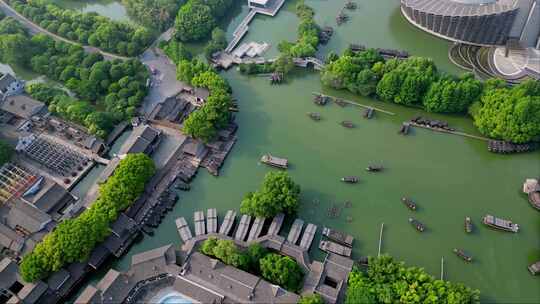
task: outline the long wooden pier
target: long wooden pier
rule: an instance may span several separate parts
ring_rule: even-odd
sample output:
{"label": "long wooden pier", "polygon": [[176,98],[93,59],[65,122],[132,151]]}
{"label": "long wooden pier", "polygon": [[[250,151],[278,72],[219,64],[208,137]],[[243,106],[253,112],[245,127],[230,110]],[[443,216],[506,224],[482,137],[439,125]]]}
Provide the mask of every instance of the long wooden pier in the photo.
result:
{"label": "long wooden pier", "polygon": [[260,217],[256,217],[251,227],[248,237],[247,241],[249,242],[253,241],[259,237],[263,228],[265,220],[265,218]]}
{"label": "long wooden pier", "polygon": [[317,231],[317,226],[311,223],[309,223],[306,227],[303,235],[300,242],[300,247],[305,250],[309,250],[313,241],[315,235]]}
{"label": "long wooden pier", "polygon": [[302,228],[304,224],[304,221],[300,219],[296,219],[293,224],[288,235],[287,240],[289,243],[294,244],[297,242],[301,233]]}
{"label": "long wooden pier", "polygon": [[229,235],[233,226],[236,216],[236,212],[232,210],[228,210],[226,214],[223,222],[219,230],[219,233],[225,235]]}
{"label": "long wooden pier", "polygon": [[[341,99],[342,102],[353,105],[368,109],[372,109],[376,111],[390,115],[395,115],[395,113],[388,111],[375,107],[362,104],[352,101],[344,99]],[[334,100],[339,98],[337,97],[328,95],[318,92],[313,92],[314,95],[319,95],[329,97],[333,99]]]}
{"label": "long wooden pier", "polygon": [[217,212],[216,208],[211,208],[207,210],[207,233],[216,233],[217,231],[218,220],[217,217]]}
{"label": "long wooden pier", "polygon": [[417,127],[426,129],[438,132],[456,135],[462,136],[466,137],[485,141],[489,141],[491,139],[484,137],[470,134],[458,131],[454,131],[446,130],[439,128],[434,128],[416,123],[414,122],[410,122],[410,125]]}
{"label": "long wooden pier", "polygon": [[268,235],[278,235],[279,233],[284,220],[284,215],[285,214],[281,213],[275,216],[268,230]]}

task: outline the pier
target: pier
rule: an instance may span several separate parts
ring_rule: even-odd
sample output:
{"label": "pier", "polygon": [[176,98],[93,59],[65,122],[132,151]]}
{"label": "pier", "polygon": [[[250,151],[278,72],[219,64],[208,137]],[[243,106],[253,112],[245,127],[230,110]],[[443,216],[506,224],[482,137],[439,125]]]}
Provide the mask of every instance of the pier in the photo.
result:
{"label": "pier", "polygon": [[447,130],[439,128],[435,128],[419,124],[415,122],[408,123],[412,126],[426,129],[438,132],[456,135],[462,136],[466,137],[485,141],[489,141],[489,139],[485,137],[470,134],[458,131],[455,131]]}
{"label": "pier", "polygon": [[218,220],[217,216],[217,212],[216,208],[212,208],[207,210],[207,233],[216,233],[217,231]]}
{"label": "pier", "polygon": [[301,233],[302,228],[304,224],[304,221],[300,219],[296,219],[293,224],[288,235],[287,240],[289,243],[294,244],[297,242]]}
{"label": "pier", "polygon": [[236,212],[232,210],[228,210],[226,214],[223,222],[220,228],[219,233],[225,235],[229,235],[233,226],[236,216]]}
{"label": "pier", "polygon": [[203,211],[196,211],[194,214],[194,215],[195,235],[198,236],[206,234],[205,225],[205,220]]}
{"label": "pier", "polygon": [[248,233],[252,217],[244,213],[244,215],[242,215],[241,219],[235,234],[235,239],[240,241],[244,241],[245,240]]}
{"label": "pier", "polygon": [[305,250],[309,251],[315,235],[317,231],[317,226],[311,223],[309,223],[306,227],[304,231],[304,233],[300,242],[300,247]]}
{"label": "pier", "polygon": [[[357,106],[367,109],[371,109],[383,113],[390,115],[395,115],[395,113],[378,108],[375,107],[362,104],[352,101],[343,99],[339,99],[342,101],[341,102]],[[319,92],[313,92],[314,95],[319,95],[324,97],[328,97],[334,100],[338,99],[337,97],[332,96],[323,94]]]}
{"label": "pier", "polygon": [[264,225],[265,219],[265,218],[260,217],[256,217],[251,227],[251,229],[248,236],[247,242],[249,242],[253,241],[259,237],[262,231]]}

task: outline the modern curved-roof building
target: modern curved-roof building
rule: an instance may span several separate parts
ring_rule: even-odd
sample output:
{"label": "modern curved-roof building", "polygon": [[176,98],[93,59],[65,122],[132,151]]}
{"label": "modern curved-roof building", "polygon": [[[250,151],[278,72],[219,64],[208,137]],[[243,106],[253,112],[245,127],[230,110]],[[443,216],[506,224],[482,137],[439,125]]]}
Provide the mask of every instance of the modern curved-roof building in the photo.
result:
{"label": "modern curved-roof building", "polygon": [[457,42],[482,46],[490,46],[505,45],[510,41],[519,42],[521,47],[531,47],[540,49],[540,0],[401,0],[401,9],[404,16],[414,25],[425,31],[442,38]]}

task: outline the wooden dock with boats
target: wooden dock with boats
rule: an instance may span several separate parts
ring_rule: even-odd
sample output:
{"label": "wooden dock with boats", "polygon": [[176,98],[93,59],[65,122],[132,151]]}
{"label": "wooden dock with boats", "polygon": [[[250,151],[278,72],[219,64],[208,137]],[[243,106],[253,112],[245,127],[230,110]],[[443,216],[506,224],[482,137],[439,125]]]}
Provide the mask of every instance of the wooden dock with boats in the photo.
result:
{"label": "wooden dock with boats", "polygon": [[519,230],[519,225],[512,222],[512,221],[495,217],[495,216],[487,214],[483,219],[483,223],[488,226],[496,229],[510,232],[517,233]]}
{"label": "wooden dock with boats", "polygon": [[247,241],[248,242],[254,241],[256,239],[260,236],[264,225],[265,219],[265,218],[260,217],[256,217],[252,225],[248,236]]}
{"label": "wooden dock with boats", "polygon": [[217,231],[218,220],[217,216],[217,212],[216,208],[211,208],[207,210],[207,233],[216,233]]}
{"label": "wooden dock with boats", "polygon": [[288,160],[284,158],[275,157],[270,154],[266,154],[262,156],[260,161],[265,164],[274,167],[282,169],[287,169],[288,167]]}
{"label": "wooden dock with boats", "polygon": [[304,222],[302,219],[295,219],[287,237],[287,241],[292,244],[296,244],[300,236]]}
{"label": "wooden dock with boats", "polygon": [[206,234],[206,229],[204,213],[203,211],[198,211],[194,212],[194,221],[195,231],[195,235],[198,236]]}
{"label": "wooden dock with boats", "polygon": [[326,240],[321,240],[319,244],[319,249],[320,249],[326,252],[333,253],[343,256],[348,257],[350,257],[352,253],[352,249],[350,248],[334,242]]}
{"label": "wooden dock with boats", "polygon": [[235,239],[240,241],[244,241],[245,240],[248,233],[252,218],[252,217],[246,214],[243,214],[241,218],[237,229],[235,235]]}
{"label": "wooden dock with boats", "polygon": [[190,229],[184,217],[179,217],[175,222],[177,230],[181,239],[184,243],[188,242],[193,237]]}
{"label": "wooden dock with boats", "polygon": [[352,247],[354,239],[354,237],[350,235],[327,227],[323,227],[322,234],[324,236],[333,241],[349,247]]}
{"label": "wooden dock with boats", "polygon": [[309,251],[310,248],[317,230],[317,226],[311,223],[309,223],[306,227],[300,242],[300,247],[304,249]]}
{"label": "wooden dock with boats", "polygon": [[232,210],[228,210],[225,216],[222,224],[219,230],[219,233],[225,235],[229,235],[233,227],[236,216],[236,212]]}

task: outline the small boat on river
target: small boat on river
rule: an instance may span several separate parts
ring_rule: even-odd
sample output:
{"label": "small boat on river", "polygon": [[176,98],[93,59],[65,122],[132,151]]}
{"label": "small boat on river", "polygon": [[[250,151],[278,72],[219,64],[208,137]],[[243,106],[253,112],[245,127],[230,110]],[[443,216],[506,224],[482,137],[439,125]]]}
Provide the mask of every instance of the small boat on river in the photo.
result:
{"label": "small boat on river", "polygon": [[402,203],[403,203],[411,210],[415,211],[416,209],[417,208],[415,203],[410,198],[402,197],[401,199]]}
{"label": "small boat on river", "polygon": [[519,225],[512,222],[512,221],[499,218],[496,217],[488,214],[489,215],[484,216],[483,221],[484,224],[490,227],[501,230],[511,232],[517,233],[519,230]]}
{"label": "small boat on river", "polygon": [[288,160],[284,158],[281,158],[273,156],[269,154],[266,154],[262,156],[260,161],[265,164],[275,167],[283,169],[287,169],[288,167]]}
{"label": "small boat on river", "polygon": [[330,100],[330,97],[328,96],[323,95],[319,94],[316,94],[314,97],[314,102],[316,105],[323,106],[327,104]]}
{"label": "small boat on river", "polygon": [[340,98],[336,98],[334,101],[335,103],[341,107],[345,107],[347,104],[344,100]]}
{"label": "small boat on river", "polygon": [[331,240],[346,246],[351,247],[352,247],[353,241],[354,241],[354,237],[350,235],[344,233],[327,227],[323,227],[323,229],[322,234]]}
{"label": "small boat on river", "polygon": [[356,126],[350,121],[342,121],[341,124],[343,127],[349,128],[353,128]]}
{"label": "small boat on river", "polygon": [[409,222],[420,232],[422,232],[425,230],[425,226],[422,223],[417,220],[413,218],[409,218]]}
{"label": "small boat on river", "polygon": [[364,118],[370,119],[372,118],[374,113],[374,109],[370,107],[366,109],[365,108],[364,114]]}
{"label": "small boat on river", "polygon": [[316,121],[320,121],[321,119],[321,115],[319,113],[313,112],[308,112],[307,114],[312,120]]}
{"label": "small boat on river", "polygon": [[540,261],[537,261],[537,262],[528,266],[528,269],[532,275],[539,275],[540,273]]}
{"label": "small boat on river", "polygon": [[404,122],[401,127],[398,133],[403,135],[407,135],[409,133],[410,127],[410,123],[406,122]]}
{"label": "small boat on river", "polygon": [[357,183],[359,181],[358,177],[354,176],[348,176],[344,177],[340,180],[346,183]]}
{"label": "small boat on river", "polygon": [[454,248],[453,251],[457,256],[461,258],[465,261],[468,262],[472,262],[472,256],[471,256],[460,249]]}
{"label": "small boat on river", "polygon": [[347,257],[350,257],[352,253],[352,249],[348,247],[339,244],[331,241],[321,240],[319,244],[319,248],[324,251],[327,252],[333,253]]}
{"label": "small boat on river", "polygon": [[383,166],[381,165],[369,165],[366,169],[366,171],[371,172],[379,172],[383,170]]}
{"label": "small boat on river", "polygon": [[465,220],[465,230],[467,233],[471,233],[473,229],[473,226],[472,221],[470,217],[466,217]]}

